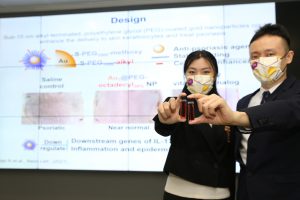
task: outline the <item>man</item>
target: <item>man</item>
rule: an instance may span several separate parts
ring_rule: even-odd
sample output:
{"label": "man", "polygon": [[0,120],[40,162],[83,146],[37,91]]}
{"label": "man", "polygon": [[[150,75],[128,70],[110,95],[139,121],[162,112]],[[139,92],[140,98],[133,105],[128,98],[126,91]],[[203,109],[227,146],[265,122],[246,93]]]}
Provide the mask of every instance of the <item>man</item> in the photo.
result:
{"label": "man", "polygon": [[[232,111],[225,101],[220,97],[216,95],[209,95],[193,94],[188,97],[197,99],[199,110],[204,114],[194,120],[190,121],[190,124],[205,123],[229,125],[236,125],[237,147],[237,159],[240,163],[241,169],[239,177],[237,197],[238,200],[293,200],[300,199],[300,91],[300,81],[296,80],[293,76],[287,75],[287,65],[293,61],[294,52],[290,50],[290,41],[289,34],[283,26],[276,24],[266,24],[257,31],[251,40],[249,45],[250,55],[250,62],[254,75],[261,83],[261,87],[253,93],[246,96],[239,101],[237,107],[237,111]],[[266,97],[261,96],[266,93]]]}

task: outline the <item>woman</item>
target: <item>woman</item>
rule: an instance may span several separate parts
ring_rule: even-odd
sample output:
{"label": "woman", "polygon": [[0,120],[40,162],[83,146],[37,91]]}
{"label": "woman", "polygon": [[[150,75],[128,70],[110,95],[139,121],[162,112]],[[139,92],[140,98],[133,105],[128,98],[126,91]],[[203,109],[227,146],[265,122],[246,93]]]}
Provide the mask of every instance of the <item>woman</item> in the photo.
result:
{"label": "woman", "polygon": [[156,132],[163,136],[170,136],[171,144],[164,168],[164,170],[168,175],[167,181],[165,187],[164,200],[221,199],[234,199],[235,162],[234,159],[232,135],[230,133],[230,127],[212,125],[208,124],[189,125],[187,120],[195,115],[197,118],[200,114],[196,103],[189,99],[186,104],[186,96],[192,93],[212,94],[213,93],[217,94],[216,81],[218,70],[217,62],[214,56],[208,51],[202,50],[193,52],[187,56],[184,65],[184,72],[186,80],[186,84],[178,98],[168,98],[158,106],[158,113],[154,118]]}

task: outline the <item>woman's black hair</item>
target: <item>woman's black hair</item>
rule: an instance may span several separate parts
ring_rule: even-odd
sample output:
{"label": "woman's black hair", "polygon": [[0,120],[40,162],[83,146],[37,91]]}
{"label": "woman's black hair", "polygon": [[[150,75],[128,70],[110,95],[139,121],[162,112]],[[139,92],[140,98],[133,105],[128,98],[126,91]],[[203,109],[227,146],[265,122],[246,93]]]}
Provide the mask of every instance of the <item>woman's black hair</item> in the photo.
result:
{"label": "woman's black hair", "polygon": [[[208,61],[212,67],[215,73],[213,87],[211,91],[207,94],[218,94],[216,84],[218,73],[218,66],[217,61],[214,55],[208,51],[204,50],[198,50],[189,54],[186,59],[184,65],[184,74],[187,72],[188,68],[192,62],[198,59],[202,58]],[[185,87],[186,89],[186,86]]]}

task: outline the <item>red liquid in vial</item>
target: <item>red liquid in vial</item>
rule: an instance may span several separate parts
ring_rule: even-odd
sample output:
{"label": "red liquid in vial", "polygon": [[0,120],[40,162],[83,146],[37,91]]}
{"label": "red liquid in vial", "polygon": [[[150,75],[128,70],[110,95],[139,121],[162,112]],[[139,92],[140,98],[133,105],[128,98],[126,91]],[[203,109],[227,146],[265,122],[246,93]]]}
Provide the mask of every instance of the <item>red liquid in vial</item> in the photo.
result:
{"label": "red liquid in vial", "polygon": [[181,117],[186,118],[187,116],[187,100],[186,99],[182,99],[181,101],[179,113]]}
{"label": "red liquid in vial", "polygon": [[194,120],[195,116],[194,109],[194,102],[193,101],[189,101],[188,104],[188,120]]}

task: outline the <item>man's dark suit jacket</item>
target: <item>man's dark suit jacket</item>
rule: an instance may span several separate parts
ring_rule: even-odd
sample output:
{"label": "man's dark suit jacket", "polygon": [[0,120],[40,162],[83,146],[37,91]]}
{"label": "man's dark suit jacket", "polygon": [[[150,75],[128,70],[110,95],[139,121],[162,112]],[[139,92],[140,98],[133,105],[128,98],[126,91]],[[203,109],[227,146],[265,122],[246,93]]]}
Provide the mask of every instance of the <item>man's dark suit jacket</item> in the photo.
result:
{"label": "man's dark suit jacket", "polygon": [[[266,103],[262,105],[247,108],[251,98],[255,95],[258,90],[253,93],[246,96],[239,101],[237,106],[237,110],[246,112],[250,120],[252,131],[248,141],[247,164],[241,166],[241,175],[242,179],[239,182],[239,188],[247,188],[249,200],[300,200],[300,81],[293,77],[288,77],[269,97]],[[241,135],[242,133],[238,131],[237,135],[237,146],[236,151],[238,158],[241,164],[239,149]]]}

